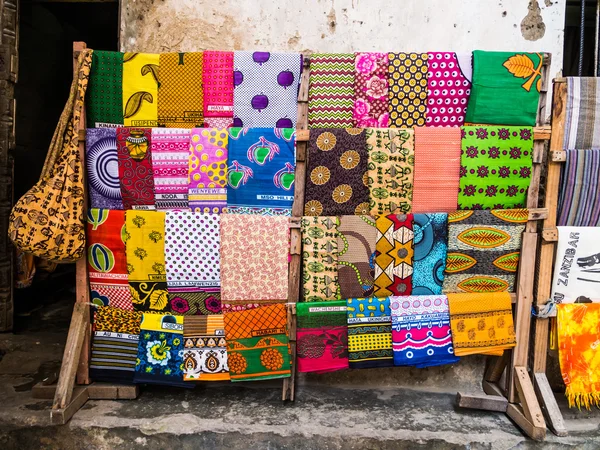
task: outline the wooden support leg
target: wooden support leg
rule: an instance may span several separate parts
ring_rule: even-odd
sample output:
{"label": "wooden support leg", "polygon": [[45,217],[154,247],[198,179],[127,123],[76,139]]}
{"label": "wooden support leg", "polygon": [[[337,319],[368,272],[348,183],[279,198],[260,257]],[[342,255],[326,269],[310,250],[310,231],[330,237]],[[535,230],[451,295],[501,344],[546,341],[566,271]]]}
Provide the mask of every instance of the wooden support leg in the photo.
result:
{"label": "wooden support leg", "polygon": [[485,373],[484,380],[489,382],[496,383],[499,381],[509,361],[510,356],[510,352],[504,352],[501,357],[496,357],[489,365]]}
{"label": "wooden support leg", "polygon": [[554,394],[551,389],[545,373],[534,373],[534,386],[536,394],[542,408],[549,429],[555,434],[562,437],[568,435],[563,418],[555,398]]}
{"label": "wooden support leg", "polygon": [[62,425],[66,424],[77,411],[86,403],[89,398],[87,387],[78,387],[75,391],[71,400],[67,403],[65,407],[51,410],[51,423],[54,425]]}
{"label": "wooden support leg", "polygon": [[508,403],[506,412],[509,417],[516,423],[519,428],[525,432],[528,436],[537,441],[543,441],[546,435],[546,430],[545,425],[543,428],[535,427],[527,418],[524,414],[522,407],[520,405]]}
{"label": "wooden support leg", "polygon": [[457,395],[457,403],[459,407],[465,408],[485,410],[493,411],[506,412],[508,402],[506,398],[499,396],[488,395],[468,394],[458,392]]}
{"label": "wooden support leg", "polygon": [[525,367],[518,366],[514,368],[515,375],[514,376],[515,385],[518,392],[524,413],[528,420],[536,427],[541,427],[545,429],[545,424],[542,412],[536,397],[533,385]]}

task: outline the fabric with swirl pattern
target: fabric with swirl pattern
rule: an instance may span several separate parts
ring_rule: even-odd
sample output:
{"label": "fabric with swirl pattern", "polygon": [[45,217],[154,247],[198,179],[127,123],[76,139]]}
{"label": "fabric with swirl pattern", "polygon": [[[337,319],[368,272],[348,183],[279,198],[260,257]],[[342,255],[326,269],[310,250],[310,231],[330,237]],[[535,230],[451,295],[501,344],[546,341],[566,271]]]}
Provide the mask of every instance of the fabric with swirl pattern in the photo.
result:
{"label": "fabric with swirl pattern", "polygon": [[116,134],[116,128],[91,128],[86,130],[86,174],[90,203],[90,207],[95,208],[102,208],[114,210],[118,209],[123,210],[123,204],[119,177],[118,156]]}

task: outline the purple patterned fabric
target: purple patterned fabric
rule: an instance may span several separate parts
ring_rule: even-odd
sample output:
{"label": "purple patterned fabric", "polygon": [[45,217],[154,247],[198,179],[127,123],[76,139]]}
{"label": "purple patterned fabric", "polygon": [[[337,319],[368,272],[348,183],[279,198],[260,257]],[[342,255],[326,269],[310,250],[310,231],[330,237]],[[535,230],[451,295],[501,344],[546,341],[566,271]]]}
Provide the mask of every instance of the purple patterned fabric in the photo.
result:
{"label": "purple patterned fabric", "polygon": [[86,130],[86,163],[88,186],[91,208],[108,209],[123,209],[123,205],[120,187],[117,149],[116,128],[91,128]]}

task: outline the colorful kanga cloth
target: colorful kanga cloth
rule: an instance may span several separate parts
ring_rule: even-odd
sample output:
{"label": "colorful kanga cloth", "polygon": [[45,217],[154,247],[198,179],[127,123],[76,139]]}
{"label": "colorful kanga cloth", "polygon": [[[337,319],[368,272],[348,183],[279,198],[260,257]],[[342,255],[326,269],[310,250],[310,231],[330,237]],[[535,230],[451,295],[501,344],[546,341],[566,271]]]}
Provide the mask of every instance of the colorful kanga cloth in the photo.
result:
{"label": "colorful kanga cloth", "polygon": [[158,116],[158,95],[160,54],[135,53],[127,52],[123,58],[123,90],[122,94],[124,125],[130,127],[156,127],[158,124],[157,120]]}
{"label": "colorful kanga cloth", "polygon": [[207,315],[220,314],[222,310],[221,296],[219,288],[204,288],[200,291],[194,288],[181,288],[176,290],[170,289],[168,294],[170,309],[176,313],[187,315]]}
{"label": "colorful kanga cloth", "polygon": [[230,380],[229,369],[227,363],[227,353],[224,326],[224,315],[213,315],[209,316],[184,316],[184,334],[183,377],[184,381],[215,381]]}
{"label": "colorful kanga cloth", "polygon": [[347,300],[347,309],[348,355],[350,368],[369,368],[394,366],[392,344],[390,298],[385,298],[353,298]]}
{"label": "colorful kanga cloth", "polygon": [[457,211],[448,215],[448,247],[443,289],[443,294],[460,292],[475,293],[514,292],[516,276],[520,255],[522,236],[529,216],[527,208],[513,210],[467,211]]}
{"label": "colorful kanga cloth", "polygon": [[563,147],[568,150],[588,150],[592,149],[596,150],[600,150],[600,126],[596,126],[597,118],[600,117],[600,101],[599,94],[598,79],[593,77],[567,77],[567,95],[564,144]]}
{"label": "colorful kanga cloth", "polygon": [[415,160],[414,147],[414,129],[385,129],[367,128],[366,133],[367,150],[369,159],[368,170],[370,198],[370,215],[377,216],[387,214],[403,214],[410,213],[413,195],[413,181]]}
{"label": "colorful kanga cloth", "polygon": [[388,53],[355,53],[355,66],[354,105],[353,110],[354,126],[361,128],[374,127],[387,128],[389,124],[388,99]]}
{"label": "colorful kanga cloth", "polygon": [[492,292],[488,293],[470,293],[448,294],[451,330],[455,356],[478,354],[501,356],[505,350],[513,348],[516,344],[516,337],[512,314],[510,294],[506,292]]}
{"label": "colorful kanga cloth", "polygon": [[562,169],[561,179],[559,191],[558,212],[558,226],[583,226],[596,227],[600,226],[600,149],[593,150],[566,150],[566,161]]}
{"label": "colorful kanga cloth", "polygon": [[425,126],[426,122],[428,73],[428,53],[389,53],[388,79],[389,85],[389,111],[390,127],[399,128],[410,128],[414,126]]}
{"label": "colorful kanga cloth", "polygon": [[280,53],[237,51],[234,54],[234,127],[248,127],[295,128],[297,117],[297,100],[300,77],[302,69],[302,55],[295,53]]}
{"label": "colorful kanga cloth", "polygon": [[124,238],[125,211],[120,210],[92,209],[87,212],[87,261],[92,303],[101,306],[109,306],[129,310],[133,310],[131,295],[128,283],[128,277]]}
{"label": "colorful kanga cloth", "polygon": [[140,336],[137,355],[137,360],[134,378],[135,383],[161,384],[182,387],[193,387],[194,385],[187,383],[183,380],[184,367],[183,362],[184,347],[183,342],[183,316],[175,316],[167,314],[144,313],[140,327]]}
{"label": "colorful kanga cloth", "polygon": [[437,126],[454,127],[463,125],[470,93],[471,85],[470,81],[462,71],[458,55],[453,52],[428,52],[428,74],[427,78],[428,90],[426,117],[426,123],[428,127]]}
{"label": "colorful kanga cloth", "polygon": [[204,89],[204,119],[206,127],[222,129],[231,126],[233,119],[233,109],[234,95],[233,74],[234,56],[234,52],[218,51],[206,51],[203,53],[204,61],[204,73],[203,77]]}
{"label": "colorful kanga cloth", "polygon": [[487,209],[522,208],[527,205],[527,192],[529,187],[532,170],[533,152],[533,129],[529,127],[473,127],[463,127],[461,158],[460,179],[460,186],[458,198],[458,209]]}
{"label": "colorful kanga cloth", "polygon": [[116,130],[115,128],[90,128],[86,130],[86,171],[90,203],[90,208],[123,209],[123,204],[120,185]]}
{"label": "colorful kanga cloth", "polygon": [[458,357],[454,355],[450,325],[450,319],[447,296],[420,295],[404,297],[391,297],[392,339],[392,345],[394,357],[394,366],[414,366],[418,368],[422,368],[454,363],[459,361]]}
{"label": "colorful kanga cloth", "polygon": [[291,368],[287,323],[287,308],[282,303],[239,312],[225,313],[224,318],[225,332],[227,343],[227,357],[231,381],[245,381],[281,378],[291,377]]}
{"label": "colorful kanga cloth", "polygon": [[151,145],[152,165],[154,177],[154,184],[155,204],[157,210],[188,210],[188,170],[190,131],[186,129],[174,128],[153,128],[151,134]]}
{"label": "colorful kanga cloth", "polygon": [[380,298],[392,295],[410,295],[412,288],[413,262],[414,253],[413,248],[413,214],[391,215],[378,217],[376,221],[377,234],[375,264],[375,296]]}
{"label": "colorful kanga cloth", "polygon": [[123,60],[124,54],[120,52],[102,51],[94,50],[92,54],[92,63],[85,102],[86,110],[87,128],[93,128],[108,125],[123,125]]}
{"label": "colorful kanga cloth", "polygon": [[557,245],[552,286],[551,300],[557,303],[600,303],[600,227],[564,227],[558,226],[558,241]]}
{"label": "colorful kanga cloth", "polygon": [[366,145],[366,134],[364,129],[353,128],[349,129],[315,129],[311,131],[309,140],[304,216],[369,214],[369,199],[367,162],[368,156]]}
{"label": "colorful kanga cloth", "polygon": [[561,372],[566,388],[565,394],[569,402],[569,407],[577,406],[579,409],[583,406],[589,410],[593,404],[600,408],[600,362],[598,346],[598,337],[600,333],[600,304],[558,304],[557,309],[557,322],[559,357]]}
{"label": "colorful kanga cloth", "polygon": [[295,130],[289,128],[285,129],[253,128],[230,128],[229,133],[229,149],[227,175],[228,186],[227,193],[227,209],[229,213],[242,214],[285,215],[290,216],[294,197],[295,163]]}
{"label": "colorful kanga cloth", "polygon": [[303,270],[303,301],[308,302],[317,302],[325,300],[337,300],[339,288],[338,279],[338,237],[339,218],[335,216],[309,216],[302,218],[301,227],[303,250],[302,258]]}
{"label": "colorful kanga cloth", "polygon": [[298,372],[313,372],[322,373],[345,369],[349,367],[348,356],[347,309],[345,300],[329,302],[297,303],[297,356]]}
{"label": "colorful kanga cloth", "polygon": [[375,245],[377,238],[377,234],[375,218],[368,216],[340,216],[337,237],[337,267],[340,299],[369,297],[374,295]]}
{"label": "colorful kanga cloth", "polygon": [[226,129],[204,128],[197,128],[192,130],[189,151],[188,184],[189,207],[195,212],[217,214],[225,211],[227,196],[227,167],[229,134]]}
{"label": "colorful kanga cloth", "polygon": [[444,271],[446,267],[448,232],[448,215],[444,213],[434,213],[430,214],[414,214],[413,232],[414,236],[414,255],[412,281],[412,295],[437,295],[442,294],[442,287],[444,279]]}
{"label": "colorful kanga cloth", "polygon": [[524,125],[535,126],[542,80],[541,72],[543,60],[541,53],[492,52],[476,50],[473,53],[473,73],[471,94],[469,99],[465,121],[470,123],[512,125]]}
{"label": "colorful kanga cloth", "polygon": [[414,129],[415,143],[415,153],[419,156],[415,158],[414,171],[414,176],[412,196],[412,213],[451,212],[457,210],[461,161],[461,129],[457,127],[418,127]]}
{"label": "colorful kanga cloth", "polygon": [[144,209],[151,210],[155,209],[154,190],[154,184],[151,153],[151,129],[117,128],[117,135],[118,165],[121,195],[124,209]]}
{"label": "colorful kanga cloth", "polygon": [[354,69],[355,55],[350,53],[319,53],[311,55],[308,109],[308,128],[348,128],[355,125],[353,118],[353,109],[355,74]]}
{"label": "colorful kanga cloth", "polygon": [[234,304],[284,302],[288,296],[288,273],[289,229],[290,221],[289,217],[276,217],[253,215],[223,214],[221,218],[221,296],[223,303]]}
{"label": "colorful kanga cloth", "polygon": [[192,52],[188,53],[162,53],[159,58],[158,79],[158,100],[157,104],[158,126],[171,128],[184,128],[189,129],[203,126],[203,111],[204,107],[203,94],[203,54],[199,52]]}
{"label": "colorful kanga cloth", "polygon": [[142,312],[127,311],[107,306],[102,306],[96,309],[94,317],[94,331],[92,341],[92,350],[90,364],[90,377],[95,381],[101,381],[123,383],[132,383],[136,366],[136,359],[138,348],[140,328],[142,317]]}
{"label": "colorful kanga cloth", "polygon": [[125,229],[123,233],[123,239],[125,243],[128,278],[134,309],[140,311],[169,311],[165,262],[165,212],[155,211],[130,211],[125,211]]}

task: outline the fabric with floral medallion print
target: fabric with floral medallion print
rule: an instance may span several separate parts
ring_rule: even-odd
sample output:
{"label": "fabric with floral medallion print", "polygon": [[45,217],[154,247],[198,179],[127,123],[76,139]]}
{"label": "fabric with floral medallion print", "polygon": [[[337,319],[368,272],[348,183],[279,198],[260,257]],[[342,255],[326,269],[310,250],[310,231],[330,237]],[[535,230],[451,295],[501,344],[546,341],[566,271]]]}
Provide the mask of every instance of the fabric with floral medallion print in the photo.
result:
{"label": "fabric with floral medallion print", "polygon": [[416,126],[425,126],[426,122],[427,99],[428,53],[389,53],[388,79],[389,85],[389,111],[390,127],[399,128],[410,128]]}
{"label": "fabric with floral medallion print", "polygon": [[388,82],[387,78],[388,64],[388,53],[355,53],[355,78],[354,91],[355,97],[353,110],[354,126],[361,128],[374,127],[383,128],[387,128],[389,120],[388,103]]}

